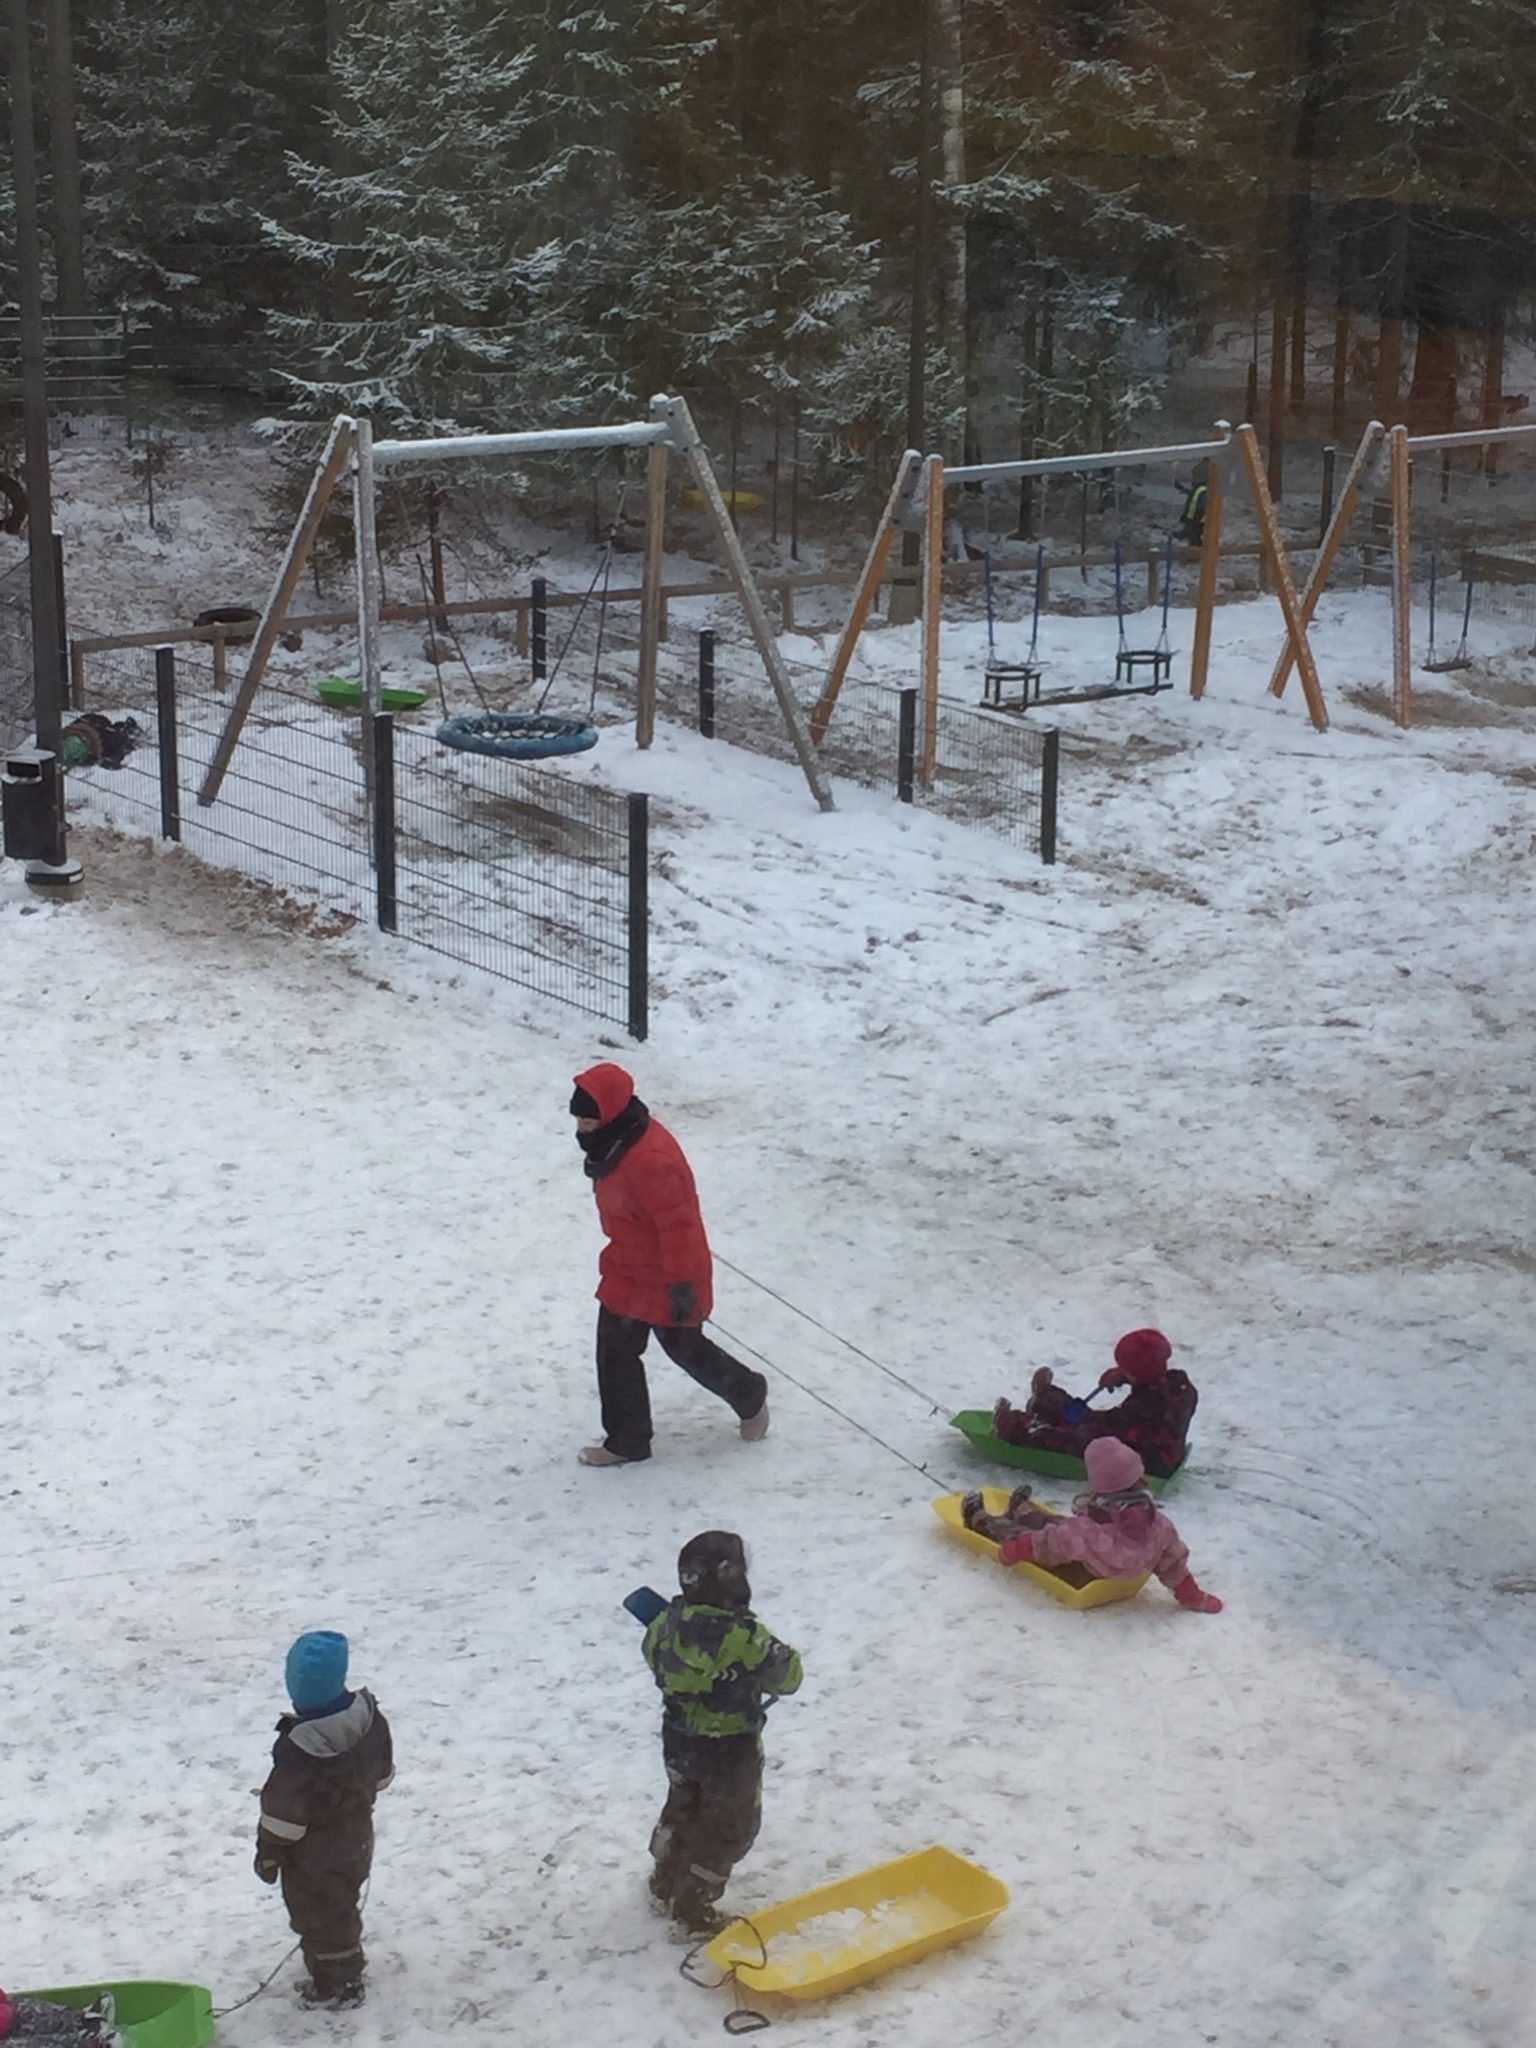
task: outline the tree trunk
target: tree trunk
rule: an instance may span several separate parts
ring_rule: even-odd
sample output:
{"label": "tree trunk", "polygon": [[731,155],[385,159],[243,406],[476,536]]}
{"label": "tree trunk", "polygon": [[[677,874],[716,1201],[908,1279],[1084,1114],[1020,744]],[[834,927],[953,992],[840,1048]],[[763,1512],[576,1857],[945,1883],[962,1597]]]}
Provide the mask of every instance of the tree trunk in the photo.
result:
{"label": "tree trunk", "polygon": [[52,223],[56,276],[56,311],[65,317],[79,317],[86,312],[83,247],[83,216],[69,0],[46,0],[46,102],[52,182]]}
{"label": "tree trunk", "polygon": [[[1504,328],[1505,314],[1501,306],[1495,324],[1490,326],[1485,337],[1485,353],[1480,412],[1482,426],[1493,428],[1504,424],[1503,392],[1505,335]],[[1491,476],[1497,472],[1498,445],[1486,446],[1483,453],[1484,473]]]}
{"label": "tree trunk", "polygon": [[1456,424],[1459,355],[1455,330],[1439,321],[1419,320],[1412,379],[1406,405],[1407,421],[1413,431],[1432,432],[1450,431]]}
{"label": "tree trunk", "polygon": [[1389,263],[1382,287],[1380,333],[1375,398],[1376,415],[1387,425],[1396,423],[1403,358],[1403,338],[1406,309],[1409,239],[1409,219],[1406,206],[1399,204],[1392,209]]}
{"label": "tree trunk", "polygon": [[946,195],[940,275],[943,343],[966,402],[961,442],[962,453],[969,459],[973,440],[968,328],[967,217],[957,195],[966,181],[965,104],[963,74],[962,0],[929,0],[933,13],[935,73],[940,119],[942,179]]}
{"label": "tree trunk", "polygon": [[1268,448],[1267,471],[1271,496],[1278,504],[1283,494],[1285,439],[1287,306],[1284,294],[1281,290],[1276,296],[1272,309],[1268,407]]}

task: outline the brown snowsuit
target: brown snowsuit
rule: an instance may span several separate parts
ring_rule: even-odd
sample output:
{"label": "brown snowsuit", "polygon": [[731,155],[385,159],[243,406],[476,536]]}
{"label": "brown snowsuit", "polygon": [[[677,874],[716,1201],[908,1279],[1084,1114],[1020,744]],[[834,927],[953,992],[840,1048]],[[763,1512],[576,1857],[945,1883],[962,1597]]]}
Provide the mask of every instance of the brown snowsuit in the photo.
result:
{"label": "brown snowsuit", "polygon": [[390,1728],[370,1693],[360,1689],[343,1710],[309,1719],[287,1714],[279,1720],[272,1768],[262,1792],[255,1868],[267,1882],[280,1877],[284,1901],[317,1994],[327,1999],[358,1987],[366,1966],[359,1898],[372,1866],[374,1797],[393,1777]]}

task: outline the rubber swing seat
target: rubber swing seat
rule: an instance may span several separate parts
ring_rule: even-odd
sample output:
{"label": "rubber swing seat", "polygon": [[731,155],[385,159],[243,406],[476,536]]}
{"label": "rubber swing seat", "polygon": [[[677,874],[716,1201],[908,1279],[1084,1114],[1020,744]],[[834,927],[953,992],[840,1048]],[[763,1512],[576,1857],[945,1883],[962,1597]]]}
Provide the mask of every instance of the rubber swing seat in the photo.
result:
{"label": "rubber swing seat", "polygon": [[438,726],[436,736],[441,744],[460,750],[505,758],[525,760],[580,753],[597,745],[598,729],[580,720],[525,712],[463,712],[452,715]]}

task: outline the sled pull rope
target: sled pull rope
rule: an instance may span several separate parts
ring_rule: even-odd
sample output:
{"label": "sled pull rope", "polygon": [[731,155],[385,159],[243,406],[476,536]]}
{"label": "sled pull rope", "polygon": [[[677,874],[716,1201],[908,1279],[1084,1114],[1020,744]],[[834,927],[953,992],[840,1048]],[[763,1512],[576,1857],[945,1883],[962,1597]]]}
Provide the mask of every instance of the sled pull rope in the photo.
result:
{"label": "sled pull rope", "polygon": [[770,1286],[744,1270],[716,1250],[714,1254],[716,1261],[825,1334],[925,1403],[935,1413],[940,1412],[943,1405],[909,1380],[848,1340]]}
{"label": "sled pull rope", "polygon": [[[698,1974],[698,1963],[708,1941],[697,1944],[686,1953],[679,1965],[679,1972],[687,1981],[712,1992],[730,1983],[734,2008],[722,2020],[723,2031],[734,2036],[764,2030],[771,2024],[768,2015],[746,2004],[736,1964],[731,1964],[714,1984]],[[749,1917],[739,1915],[739,1924],[747,1928],[758,1944],[761,1961],[745,1966],[766,1969],[768,1962],[767,1946],[757,1926]]]}
{"label": "sled pull rope", "polygon": [[270,1973],[244,1998],[225,2008],[214,2008],[212,2017],[222,2019],[250,2004],[267,1989],[284,1967],[300,1949],[302,1943],[296,1942],[284,1955]]}
{"label": "sled pull rope", "polygon": [[[859,1433],[931,1483],[952,1484],[933,1473],[926,1465],[918,1463],[861,1423],[815,1389],[811,1387],[711,1317],[709,1321],[734,1348],[745,1352],[815,1401]],[[939,1412],[936,1403],[933,1412]]]}

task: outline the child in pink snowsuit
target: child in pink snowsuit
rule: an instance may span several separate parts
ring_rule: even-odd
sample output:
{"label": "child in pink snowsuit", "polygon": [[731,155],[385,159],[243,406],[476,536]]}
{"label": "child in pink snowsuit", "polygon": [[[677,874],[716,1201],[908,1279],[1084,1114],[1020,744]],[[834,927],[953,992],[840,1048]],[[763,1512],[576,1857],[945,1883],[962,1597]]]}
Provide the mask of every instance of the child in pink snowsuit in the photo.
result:
{"label": "child in pink snowsuit", "polygon": [[1140,1454],[1115,1438],[1102,1437],[1087,1444],[1084,1453],[1090,1487],[1076,1500],[1070,1517],[1049,1517],[1016,1493],[1004,1517],[977,1512],[969,1495],[962,1511],[967,1525],[999,1542],[999,1563],[1010,1566],[1024,1560],[1050,1568],[1074,1562],[1096,1577],[1129,1577],[1152,1571],[1184,1607],[1201,1612],[1220,1613],[1223,1602],[1202,1590],[1189,1570],[1187,1547],[1142,1483],[1146,1472]]}

